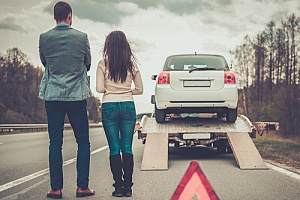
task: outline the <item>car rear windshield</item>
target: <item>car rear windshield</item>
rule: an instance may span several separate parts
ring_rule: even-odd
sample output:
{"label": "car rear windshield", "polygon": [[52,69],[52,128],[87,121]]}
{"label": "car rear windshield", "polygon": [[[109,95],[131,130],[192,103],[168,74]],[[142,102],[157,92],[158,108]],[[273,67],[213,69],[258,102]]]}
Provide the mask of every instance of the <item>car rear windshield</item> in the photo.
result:
{"label": "car rear windshield", "polygon": [[206,68],[212,70],[228,70],[228,66],[224,58],[225,57],[220,56],[208,55],[195,55],[191,56],[172,56],[168,58],[167,59],[164,67],[164,71],[187,71],[192,70],[198,68],[203,68],[204,71],[205,69]]}

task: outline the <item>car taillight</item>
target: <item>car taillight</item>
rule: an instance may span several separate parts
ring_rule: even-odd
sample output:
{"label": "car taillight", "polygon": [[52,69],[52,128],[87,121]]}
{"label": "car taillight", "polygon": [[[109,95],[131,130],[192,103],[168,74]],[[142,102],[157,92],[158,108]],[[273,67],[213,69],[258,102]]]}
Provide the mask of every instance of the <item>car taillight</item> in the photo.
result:
{"label": "car taillight", "polygon": [[157,81],[158,84],[170,84],[170,77],[169,72],[165,71],[161,72],[158,76]]}
{"label": "car taillight", "polygon": [[231,72],[226,72],[225,70],[224,75],[224,84],[236,84],[237,75],[235,73]]}

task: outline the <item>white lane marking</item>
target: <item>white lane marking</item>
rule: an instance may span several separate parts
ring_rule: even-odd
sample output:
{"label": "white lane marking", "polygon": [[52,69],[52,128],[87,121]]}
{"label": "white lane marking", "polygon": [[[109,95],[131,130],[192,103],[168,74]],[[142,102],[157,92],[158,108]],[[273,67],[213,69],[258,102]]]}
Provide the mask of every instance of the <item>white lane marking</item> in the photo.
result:
{"label": "white lane marking", "polygon": [[19,197],[19,195],[22,195],[39,186],[45,182],[49,180],[49,178],[47,177],[42,180],[34,184],[29,187],[24,189],[25,190],[21,190],[21,191],[5,197],[1,198],[0,200],[17,200]]}
{"label": "white lane marking", "polygon": [[0,145],[4,144],[5,143],[1,143],[0,141]]}
{"label": "white lane marking", "polygon": [[266,163],[267,167],[268,167],[273,170],[280,172],[290,177],[300,180],[300,175],[291,171],[288,170],[275,165],[268,162]]}
{"label": "white lane marking", "polygon": [[[49,172],[49,168],[42,170],[29,175],[18,179],[8,183],[4,184],[0,186],[0,192],[1,192],[19,185],[23,183],[27,182],[43,175],[47,174]],[[106,150],[108,148],[107,144],[106,146],[104,146],[91,152],[91,156],[92,155],[99,152]],[[74,158],[69,160],[68,160],[63,163],[63,166],[66,166],[71,164],[75,162],[76,160],[76,158]]]}

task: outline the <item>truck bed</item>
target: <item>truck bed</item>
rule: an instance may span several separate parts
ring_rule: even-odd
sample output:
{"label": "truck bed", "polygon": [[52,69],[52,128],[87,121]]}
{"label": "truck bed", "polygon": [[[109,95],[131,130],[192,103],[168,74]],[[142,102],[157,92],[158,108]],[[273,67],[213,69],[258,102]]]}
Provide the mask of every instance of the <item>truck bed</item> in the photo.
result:
{"label": "truck bed", "polygon": [[179,135],[189,133],[189,134],[202,133],[213,133],[213,135],[225,135],[233,152],[235,158],[238,164],[241,169],[268,169],[255,146],[250,136],[251,135],[255,135],[256,130],[250,121],[246,116],[239,115],[235,123],[230,123],[214,118],[198,118],[176,119],[172,119],[162,124],[156,123],[155,119],[151,117],[143,116],[138,132],[140,138],[145,142],[145,146],[141,168],[141,170],[168,170],[168,148],[171,135]]}
{"label": "truck bed", "polygon": [[164,122],[166,123],[160,124],[156,123],[155,119],[151,117],[143,116],[141,123],[141,128],[140,132],[143,134],[156,133],[166,133],[170,134],[181,133],[230,133],[234,132],[245,133],[253,133],[254,127],[250,121],[246,116],[239,115],[235,123],[230,123],[220,120],[212,118],[200,118],[190,119],[192,118],[184,119],[172,119],[169,121]]}

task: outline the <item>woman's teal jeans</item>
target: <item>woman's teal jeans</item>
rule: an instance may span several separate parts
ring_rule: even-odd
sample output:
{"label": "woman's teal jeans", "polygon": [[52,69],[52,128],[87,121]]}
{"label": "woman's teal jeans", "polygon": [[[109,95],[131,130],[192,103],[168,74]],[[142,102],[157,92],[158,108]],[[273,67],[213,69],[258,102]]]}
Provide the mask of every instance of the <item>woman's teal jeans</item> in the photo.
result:
{"label": "woman's teal jeans", "polygon": [[110,151],[110,156],[119,155],[121,151],[123,154],[132,154],[132,144],[134,131],[136,120],[136,116],[135,105],[133,101],[126,101],[124,102],[111,102],[103,103],[101,108],[102,110],[102,122],[108,143]]}

